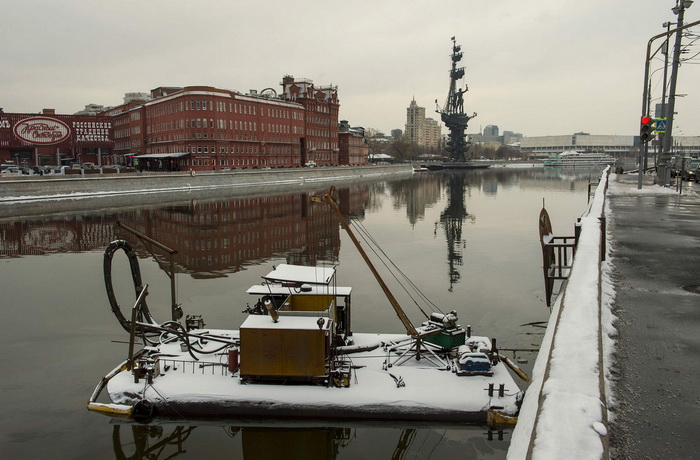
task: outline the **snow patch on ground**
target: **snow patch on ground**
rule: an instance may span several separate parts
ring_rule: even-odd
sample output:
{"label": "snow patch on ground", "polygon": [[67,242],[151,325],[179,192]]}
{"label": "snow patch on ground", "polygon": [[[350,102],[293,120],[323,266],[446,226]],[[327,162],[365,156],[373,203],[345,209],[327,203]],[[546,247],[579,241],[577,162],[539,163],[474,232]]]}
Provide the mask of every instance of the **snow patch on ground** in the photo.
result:
{"label": "snow patch on ground", "polygon": [[623,175],[611,174],[608,195],[613,196],[657,196],[680,195],[699,195],[697,185],[684,182],[680,192],[675,185],[668,187],[663,187],[655,184],[643,183],[641,189],[638,188],[638,179],[630,175]]}

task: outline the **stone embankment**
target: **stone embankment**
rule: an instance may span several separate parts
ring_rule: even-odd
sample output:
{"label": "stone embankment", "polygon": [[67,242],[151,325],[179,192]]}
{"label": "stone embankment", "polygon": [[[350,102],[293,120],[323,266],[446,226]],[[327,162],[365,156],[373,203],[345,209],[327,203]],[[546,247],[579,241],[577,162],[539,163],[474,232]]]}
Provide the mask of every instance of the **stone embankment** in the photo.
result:
{"label": "stone embankment", "polygon": [[363,180],[375,180],[382,175],[411,174],[411,164],[371,166],[303,168],[223,171],[207,172],[138,173],[99,175],[39,176],[5,178],[0,181],[0,217],[40,215],[49,212],[57,212],[82,209],[81,202],[85,202],[86,209],[94,207],[94,201],[85,198],[100,198],[104,207],[111,208],[128,206],[134,204],[158,204],[196,199],[219,198],[259,193],[317,189],[324,184],[331,185],[353,183]]}

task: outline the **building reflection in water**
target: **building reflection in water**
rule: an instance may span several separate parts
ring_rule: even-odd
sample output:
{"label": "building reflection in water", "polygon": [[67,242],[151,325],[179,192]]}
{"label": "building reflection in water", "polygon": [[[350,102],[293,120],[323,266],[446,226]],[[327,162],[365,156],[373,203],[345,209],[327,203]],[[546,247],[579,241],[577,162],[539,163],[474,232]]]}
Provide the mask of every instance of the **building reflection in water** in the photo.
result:
{"label": "building reflection in water", "polygon": [[[177,271],[198,278],[220,277],[241,270],[244,266],[257,264],[272,257],[285,257],[288,263],[311,265],[322,262],[337,263],[340,243],[339,223],[329,207],[311,205],[308,193],[291,194],[249,197],[229,200],[207,201],[193,201],[179,205],[156,208],[136,209],[112,215],[82,215],[71,218],[51,220],[36,220],[0,223],[0,256],[7,257],[101,250],[115,237],[114,223],[118,220],[177,251]],[[356,187],[337,190],[342,212],[352,218],[362,217],[368,200],[368,187]],[[127,238],[126,234],[116,233],[117,237]],[[157,260],[162,257],[156,253]]]}
{"label": "building reflection in water", "polygon": [[[10,221],[0,222],[0,257],[15,257],[101,250],[115,237],[114,222],[119,220],[178,251],[177,271],[190,274],[194,278],[215,278],[239,271],[245,266],[258,264],[274,257],[285,257],[288,263],[307,265],[338,262],[341,230],[335,217],[328,207],[310,205],[309,192],[245,197],[227,200],[193,200],[177,205],[158,207],[138,207],[118,213],[68,214],[60,218]],[[387,196],[395,209],[405,208],[410,225],[425,219],[427,209],[443,200],[443,189],[446,194],[445,207],[435,225],[443,228],[446,240],[450,290],[460,279],[459,267],[464,263],[464,245],[463,224],[476,218],[466,210],[465,198],[475,189],[490,195],[497,194],[500,187],[526,187],[541,188],[544,181],[553,181],[572,188],[583,175],[592,176],[590,171],[564,171],[535,168],[525,171],[501,168],[483,171],[448,171],[417,174],[410,178],[391,182],[380,182],[337,189],[341,210],[351,219],[362,219],[366,211],[378,212]],[[315,194],[325,193],[328,189],[320,189]]]}

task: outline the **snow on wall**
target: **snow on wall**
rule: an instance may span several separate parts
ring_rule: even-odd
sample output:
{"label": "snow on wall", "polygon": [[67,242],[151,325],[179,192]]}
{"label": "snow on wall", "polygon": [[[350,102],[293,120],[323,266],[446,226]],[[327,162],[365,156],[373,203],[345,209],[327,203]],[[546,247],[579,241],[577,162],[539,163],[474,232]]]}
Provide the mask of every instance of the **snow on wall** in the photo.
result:
{"label": "snow on wall", "polygon": [[[508,459],[559,459],[571,457],[597,459],[607,456],[607,415],[605,389],[606,385],[601,373],[608,355],[603,350],[609,348],[608,336],[613,329],[611,323],[614,318],[607,312],[613,292],[607,286],[607,275],[601,272],[601,217],[604,211],[608,174],[607,170],[603,174],[588,210],[581,218],[581,232],[571,274],[565,290],[557,299],[553,307],[548,326],[533,371],[532,383],[527,391],[508,453]],[[601,320],[610,323],[601,326]]]}

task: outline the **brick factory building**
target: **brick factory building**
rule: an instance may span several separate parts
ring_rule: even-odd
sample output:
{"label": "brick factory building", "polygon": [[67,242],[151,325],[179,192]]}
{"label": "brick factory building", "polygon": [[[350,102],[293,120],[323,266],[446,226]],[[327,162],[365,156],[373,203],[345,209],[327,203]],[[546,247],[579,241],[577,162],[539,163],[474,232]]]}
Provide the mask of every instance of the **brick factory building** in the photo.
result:
{"label": "brick factory building", "polygon": [[369,150],[369,146],[365,138],[365,133],[363,128],[355,127],[351,127],[347,121],[344,120],[340,122],[338,131],[339,145],[339,164],[356,165],[366,164],[368,160]]}
{"label": "brick factory building", "polygon": [[297,167],[313,162],[317,165],[339,165],[338,113],[339,105],[336,86],[315,87],[311,80],[284,76],[282,83],[282,92],[279,96],[272,88],[244,95],[233,91],[204,86],[192,86],[181,88],[157,88],[151,91],[150,97],[133,100],[103,113],[113,118],[116,161],[123,164],[135,164],[139,169],[154,170],[185,170],[202,171],[219,169]]}
{"label": "brick factory building", "polygon": [[13,162],[19,166],[56,166],[90,162],[99,166],[103,161],[111,158],[114,145],[112,119],[104,116],[86,115],[57,115],[53,109],[44,109],[41,114],[0,113],[0,162]]}
{"label": "brick factory building", "polygon": [[[123,105],[106,109],[97,115],[56,115],[52,113],[42,116],[0,113],[0,160],[18,159],[28,165],[63,164],[92,162],[96,165],[119,164],[152,171],[208,171],[221,169],[299,167],[308,165],[368,164],[364,130],[356,128],[339,135],[337,86],[315,86],[311,80],[283,76],[281,95],[271,88],[246,94],[207,86],[159,87],[148,93],[126,93]],[[43,132],[48,138],[30,144],[26,137],[14,135],[14,128],[22,119],[36,117],[33,125],[21,129],[33,135]],[[342,155],[339,136],[343,136],[345,149]]]}

